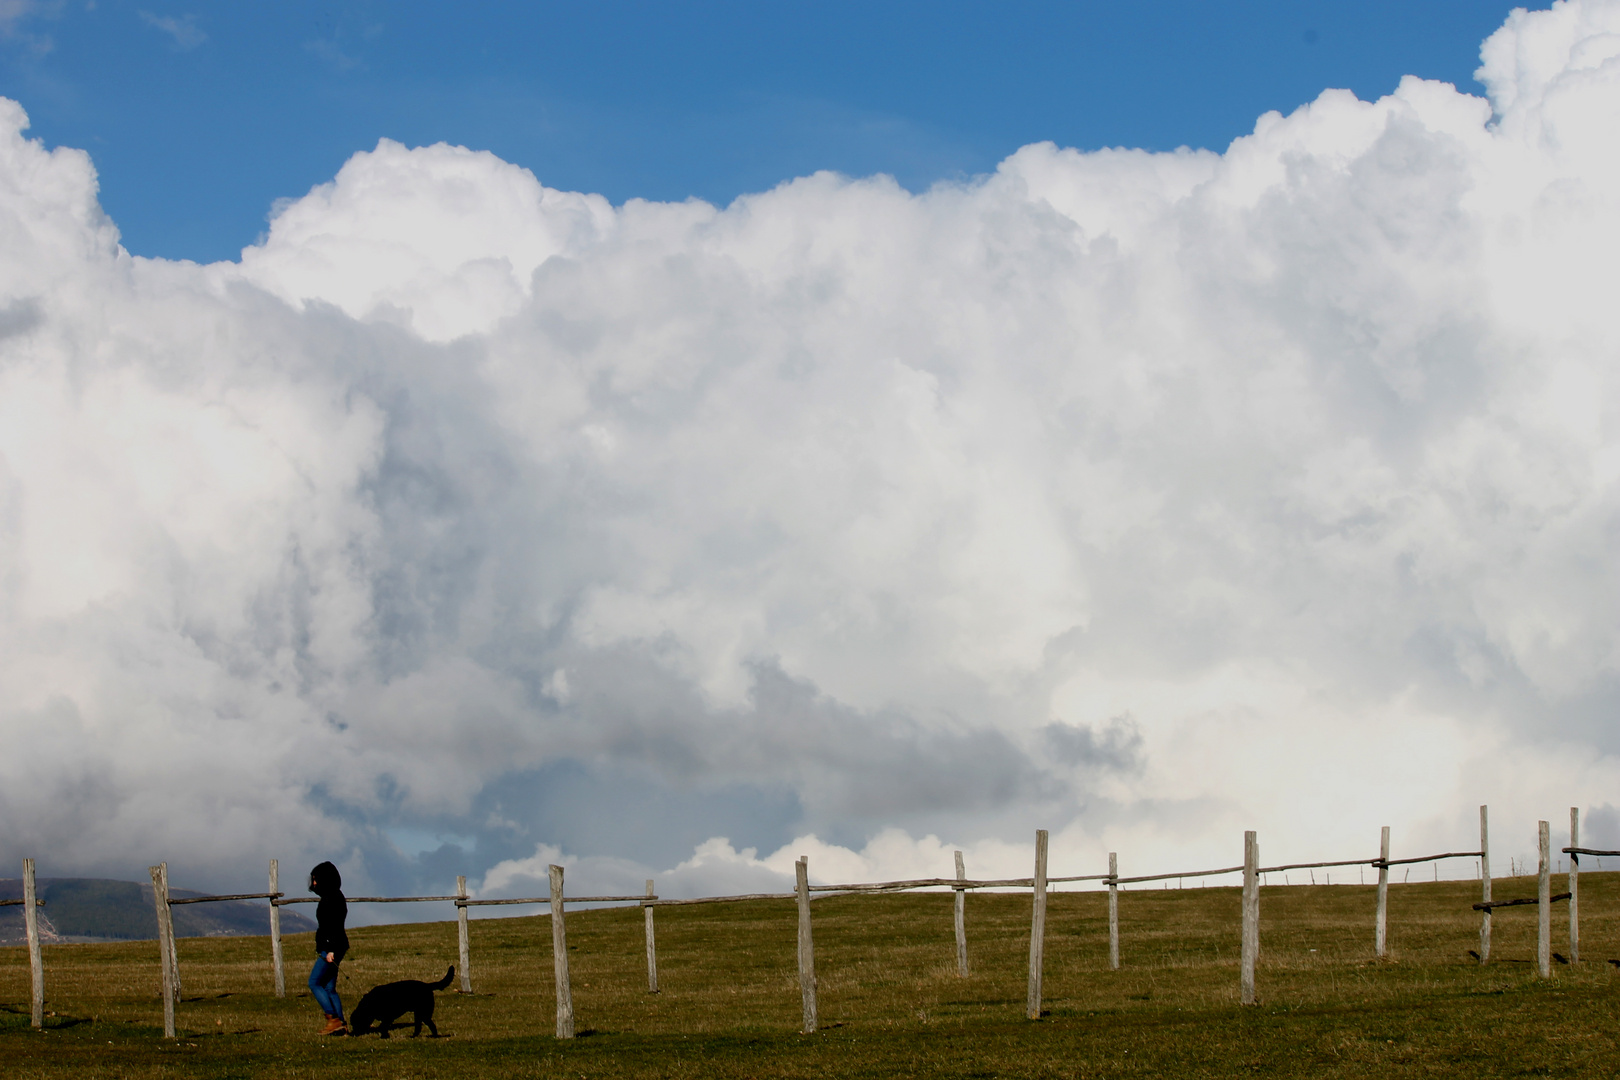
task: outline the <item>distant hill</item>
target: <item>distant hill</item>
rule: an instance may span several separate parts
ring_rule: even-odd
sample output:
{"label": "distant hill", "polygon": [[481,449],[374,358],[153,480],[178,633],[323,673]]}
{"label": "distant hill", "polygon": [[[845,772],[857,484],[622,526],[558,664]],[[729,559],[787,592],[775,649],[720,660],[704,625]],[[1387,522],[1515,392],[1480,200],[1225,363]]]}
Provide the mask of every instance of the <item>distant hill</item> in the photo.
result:
{"label": "distant hill", "polygon": [[[37,894],[47,902],[39,911],[41,936],[44,941],[59,942],[154,939],[158,935],[151,883],[81,878],[41,878],[36,881]],[[177,937],[268,935],[270,909],[265,901],[224,901],[171,907]],[[0,944],[17,944],[27,941],[21,905],[0,908]],[[316,926],[310,918],[283,908],[281,915],[282,934],[312,932]],[[21,899],[21,879],[0,879],[0,899]],[[206,895],[192,890],[170,889],[173,898]]]}

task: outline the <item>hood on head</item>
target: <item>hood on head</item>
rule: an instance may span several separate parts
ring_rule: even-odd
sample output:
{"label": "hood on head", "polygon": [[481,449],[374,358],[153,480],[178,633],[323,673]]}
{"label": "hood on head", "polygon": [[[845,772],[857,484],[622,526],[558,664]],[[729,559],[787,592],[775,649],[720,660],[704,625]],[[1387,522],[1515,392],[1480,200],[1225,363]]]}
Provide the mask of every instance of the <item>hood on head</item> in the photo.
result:
{"label": "hood on head", "polygon": [[319,864],[310,871],[310,890],[317,895],[324,895],[341,891],[341,876],[336,866],[330,860]]}

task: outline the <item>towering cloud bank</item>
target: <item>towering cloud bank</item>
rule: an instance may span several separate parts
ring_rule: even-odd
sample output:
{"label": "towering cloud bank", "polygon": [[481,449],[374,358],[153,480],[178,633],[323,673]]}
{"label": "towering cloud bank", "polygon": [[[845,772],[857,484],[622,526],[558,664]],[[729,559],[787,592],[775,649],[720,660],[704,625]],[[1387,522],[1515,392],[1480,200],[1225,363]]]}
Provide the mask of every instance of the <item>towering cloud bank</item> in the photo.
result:
{"label": "towering cloud bank", "polygon": [[488,154],[383,143],[275,217],[267,239],[236,262],[199,266],[130,256],[101,212],[88,157],[26,140],[22,108],[0,108],[0,859],[36,854],[53,873],[128,873],[161,856],[192,880],[244,882],[269,856],[346,858],[345,876],[399,888],[468,872],[510,889],[547,859],[582,856],[603,881],[676,865],[687,889],[768,878],[800,847],[845,872],[949,872],[948,846],[968,846],[983,871],[1015,871],[1031,828],[1053,827],[1059,860],[1091,867],[1111,847],[1139,867],[1208,860],[1251,826],[1278,855],[1364,854],[1384,822],[1410,842],[1464,843],[1475,804],[1492,802],[1512,844],[1564,805],[1605,809],[1620,776],[1620,327],[1620,4],[1577,1],[1511,17],[1482,50],[1489,102],[1413,78],[1374,104],[1332,90],[1289,116],[1269,114],[1224,153],[1023,148],[986,178],[911,195],[888,180],[817,174],[719,208],[562,194]]}

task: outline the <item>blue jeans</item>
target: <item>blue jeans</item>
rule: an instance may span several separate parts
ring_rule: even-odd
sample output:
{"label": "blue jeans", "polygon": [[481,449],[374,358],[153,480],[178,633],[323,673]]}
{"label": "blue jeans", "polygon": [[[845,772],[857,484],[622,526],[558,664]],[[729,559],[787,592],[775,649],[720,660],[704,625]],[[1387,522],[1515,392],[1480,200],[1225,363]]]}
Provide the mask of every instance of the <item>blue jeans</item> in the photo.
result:
{"label": "blue jeans", "polygon": [[341,1000],[336,989],[339,967],[339,963],[326,961],[325,954],[319,954],[309,977],[308,985],[315,999],[327,1015],[342,1019],[344,1015]]}

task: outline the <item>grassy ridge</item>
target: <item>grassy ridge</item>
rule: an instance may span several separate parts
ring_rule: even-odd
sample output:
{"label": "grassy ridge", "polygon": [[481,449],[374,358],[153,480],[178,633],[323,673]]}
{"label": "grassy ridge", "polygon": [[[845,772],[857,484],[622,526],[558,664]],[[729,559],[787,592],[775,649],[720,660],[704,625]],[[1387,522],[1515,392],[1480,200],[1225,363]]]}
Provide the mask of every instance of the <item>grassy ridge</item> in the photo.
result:
{"label": "grassy ridge", "polygon": [[[949,895],[834,897],[814,907],[822,1032],[800,1036],[794,912],[790,901],[658,909],[661,994],[647,995],[639,909],[571,913],[569,938],[579,1040],[554,1041],[549,927],[544,918],[475,919],[472,932],[474,995],[439,995],[440,1040],[316,1039],[320,1014],[301,985],[310,936],[288,938],[290,998],[272,997],[265,938],[201,939],[179,942],[184,989],[178,1042],[163,1041],[154,943],[47,946],[49,1030],[28,1031],[26,953],[0,949],[0,1047],[8,1076],[465,1077],[1153,1076],[1612,1075],[1620,1009],[1608,957],[1620,958],[1620,874],[1583,874],[1583,965],[1556,967],[1550,983],[1534,977],[1534,907],[1498,912],[1492,964],[1481,969],[1466,952],[1477,945],[1477,884],[1463,881],[1391,886],[1389,961],[1371,960],[1373,887],[1274,887],[1263,890],[1259,1008],[1236,1005],[1239,897],[1236,888],[1128,891],[1121,895],[1123,971],[1107,971],[1106,903],[1101,893],[1053,894],[1050,909],[1045,976],[1047,1018],[1024,1021],[1029,896],[980,894],[967,899],[971,978],[956,977]],[[454,923],[357,928],[341,991],[350,1005],[372,984],[399,978],[437,978],[456,956]],[[1534,896],[1534,879],[1498,880],[1498,897]],[[1563,904],[1554,918],[1554,950],[1567,951]]]}

